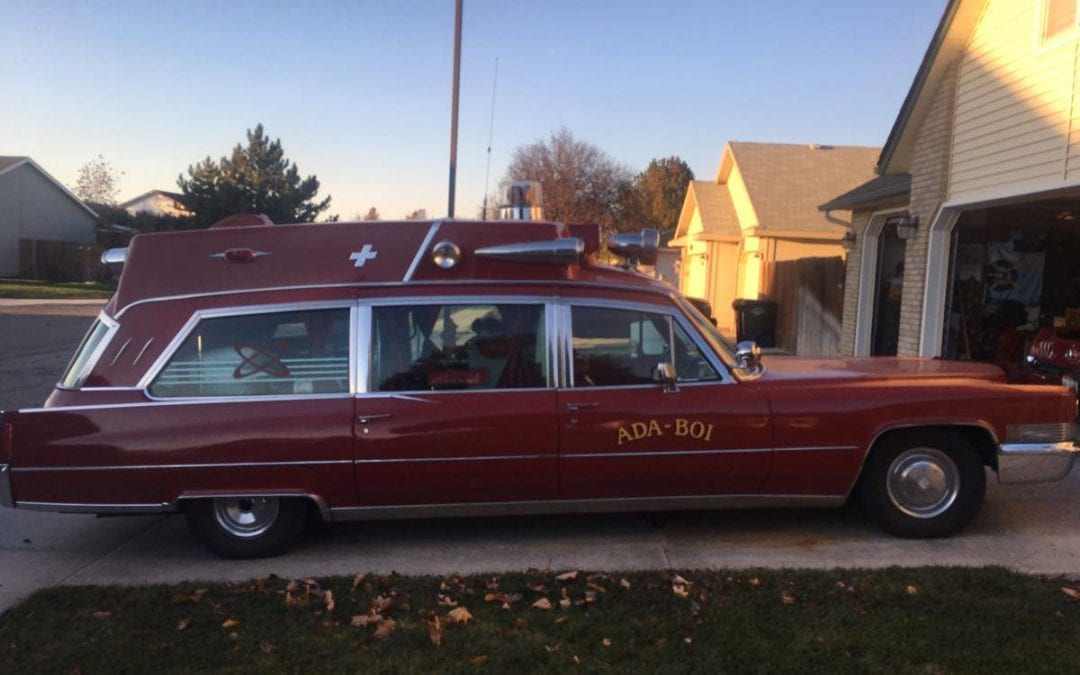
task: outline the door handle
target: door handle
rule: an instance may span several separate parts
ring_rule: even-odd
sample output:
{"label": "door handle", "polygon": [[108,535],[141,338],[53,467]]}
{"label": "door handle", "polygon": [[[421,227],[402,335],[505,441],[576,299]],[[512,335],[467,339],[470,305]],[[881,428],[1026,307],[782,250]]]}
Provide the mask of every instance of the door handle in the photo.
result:
{"label": "door handle", "polygon": [[376,414],[362,415],[357,418],[358,423],[363,424],[369,424],[376,421],[388,420],[388,419],[392,418],[392,414],[387,413],[385,414]]}
{"label": "door handle", "polygon": [[583,409],[596,408],[600,407],[600,404],[596,402],[580,402],[578,403],[569,403],[566,405],[566,409],[571,412],[576,412]]}

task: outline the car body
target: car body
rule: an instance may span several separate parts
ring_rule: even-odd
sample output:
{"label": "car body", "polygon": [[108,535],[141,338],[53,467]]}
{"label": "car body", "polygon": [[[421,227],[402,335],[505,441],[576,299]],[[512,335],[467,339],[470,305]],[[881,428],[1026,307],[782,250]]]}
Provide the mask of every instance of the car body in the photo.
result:
{"label": "car body", "polygon": [[[770,506],[839,507],[855,492],[885,529],[904,536],[943,536],[964,527],[981,505],[987,466],[1005,483],[1060,479],[1075,462],[1076,393],[1059,386],[1009,385],[994,366],[914,358],[833,359],[761,358],[752,345],[731,346],[673,287],[633,270],[596,264],[599,228],[536,222],[413,221],[241,227],[137,236],[126,254],[121,281],[43,408],[3,412],[0,451],[0,503],[18,508],[91,513],[183,513],[211,549],[228,557],[280,553],[295,539],[310,511],[329,521],[350,519]],[[656,244],[644,235],[609,243],[609,250],[646,260]]]}

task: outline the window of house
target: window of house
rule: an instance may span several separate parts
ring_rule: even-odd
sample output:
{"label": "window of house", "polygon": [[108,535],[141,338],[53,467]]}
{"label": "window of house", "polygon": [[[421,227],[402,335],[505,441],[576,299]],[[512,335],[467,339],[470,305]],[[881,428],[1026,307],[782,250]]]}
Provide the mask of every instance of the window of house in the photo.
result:
{"label": "window of house", "polygon": [[161,397],[248,396],[349,393],[349,309],[337,309],[250,314],[210,318],[200,321],[150,385],[151,394]]}
{"label": "window of house", "polygon": [[1077,24],[1077,0],[1045,0],[1043,11],[1042,42],[1050,41],[1071,31]]}
{"label": "window of house", "polygon": [[718,375],[683,329],[666,314],[633,310],[613,309],[594,307],[572,307],[572,341],[575,387],[643,385],[655,383],[654,375],[658,364],[665,362],[674,362],[678,380],[682,382],[717,380]]}
{"label": "window of house", "polygon": [[371,391],[424,391],[534,388],[547,386],[547,372],[544,304],[438,304],[373,307]]}

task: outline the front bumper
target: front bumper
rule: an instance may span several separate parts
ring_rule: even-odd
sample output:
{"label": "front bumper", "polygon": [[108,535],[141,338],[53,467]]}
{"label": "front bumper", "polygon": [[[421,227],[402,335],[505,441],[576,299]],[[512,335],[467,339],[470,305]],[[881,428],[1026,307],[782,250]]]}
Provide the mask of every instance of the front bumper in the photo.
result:
{"label": "front bumper", "polygon": [[10,478],[11,472],[8,464],[0,464],[0,507],[14,507],[14,502]]}
{"label": "front bumper", "polygon": [[1055,443],[1006,443],[1001,445],[998,454],[998,477],[1000,483],[1010,484],[1057,481],[1066,477],[1072,469],[1073,465],[1080,453],[1080,449],[1076,442],[1059,442]]}

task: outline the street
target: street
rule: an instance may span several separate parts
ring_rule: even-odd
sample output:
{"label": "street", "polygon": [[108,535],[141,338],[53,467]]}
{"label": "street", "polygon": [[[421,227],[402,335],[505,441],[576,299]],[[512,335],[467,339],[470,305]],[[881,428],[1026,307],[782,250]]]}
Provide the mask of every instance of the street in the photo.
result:
{"label": "street", "polygon": [[[184,579],[239,580],[272,574],[296,577],[364,572],[422,574],[497,572],[529,568],[592,569],[794,567],[877,567],[895,565],[1000,565],[1032,573],[1080,575],[1080,480],[1076,473],[1059,483],[1004,487],[990,475],[987,502],[974,524],[960,535],[946,540],[913,541],[891,538],[864,522],[855,511],[743,511],[631,515],[464,519],[333,524],[314,530],[289,554],[269,560],[227,561],[212,557],[188,532],[183,517],[123,517],[103,518],[1,509],[0,514],[0,610],[10,607],[40,587],[58,584],[135,584],[179,581]],[[86,305],[48,308],[4,305],[0,305],[0,408],[38,407],[56,381],[97,308]]]}

